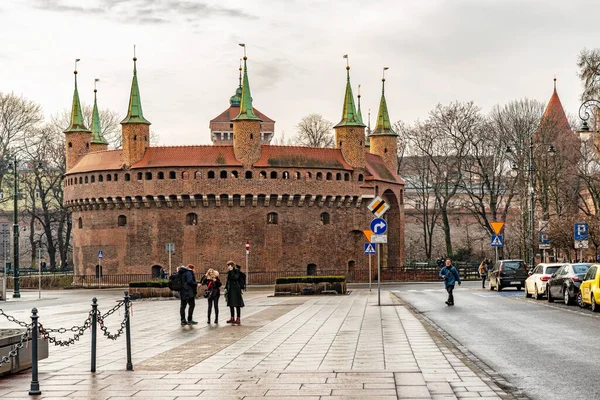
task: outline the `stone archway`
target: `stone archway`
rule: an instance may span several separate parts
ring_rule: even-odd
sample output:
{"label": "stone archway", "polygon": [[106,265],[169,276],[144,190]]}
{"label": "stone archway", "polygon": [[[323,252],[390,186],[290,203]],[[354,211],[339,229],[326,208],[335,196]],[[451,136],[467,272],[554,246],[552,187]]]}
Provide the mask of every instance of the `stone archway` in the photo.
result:
{"label": "stone archway", "polygon": [[389,210],[383,215],[388,225],[387,231],[388,239],[388,243],[382,245],[381,258],[381,266],[383,270],[392,267],[400,267],[401,261],[401,222],[400,207],[398,199],[394,192],[388,189],[383,193],[382,197],[390,206]]}
{"label": "stone archway", "polygon": [[160,278],[160,272],[162,268],[162,266],[160,265],[153,265],[151,268],[152,279],[159,278]]}
{"label": "stone archway", "polygon": [[312,276],[317,275],[317,265],[313,263],[307,265],[307,276]]}

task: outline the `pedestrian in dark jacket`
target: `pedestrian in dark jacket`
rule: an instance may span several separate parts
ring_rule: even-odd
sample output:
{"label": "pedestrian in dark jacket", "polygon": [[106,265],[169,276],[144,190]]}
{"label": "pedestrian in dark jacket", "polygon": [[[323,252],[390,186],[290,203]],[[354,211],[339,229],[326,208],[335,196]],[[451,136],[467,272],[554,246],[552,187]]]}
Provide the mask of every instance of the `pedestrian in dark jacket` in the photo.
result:
{"label": "pedestrian in dark jacket", "polygon": [[[195,265],[189,264],[188,265],[179,267],[178,273],[181,274],[182,283],[182,287],[180,291],[180,297],[181,303],[180,308],[181,326],[190,325],[195,325],[198,323],[193,320],[193,313],[195,306],[195,299],[197,292],[197,286],[198,284],[195,279],[194,272]],[[188,306],[187,321],[185,317],[185,311],[187,305]]]}
{"label": "pedestrian in dark jacket", "polygon": [[488,260],[484,259],[480,264],[478,268],[478,273],[480,277],[482,280],[482,288],[485,288],[485,282],[487,277],[488,271]]}
{"label": "pedestrian in dark jacket", "polygon": [[[227,323],[240,324],[241,314],[241,308],[244,307],[244,303],[242,295],[241,272],[233,261],[229,261],[227,264],[228,269],[227,280],[225,288],[226,292],[226,302],[230,309],[230,314],[231,316]],[[235,311],[237,311],[237,318],[235,318]]]}
{"label": "pedestrian in dark jacket", "polygon": [[208,306],[207,323],[210,324],[211,320],[211,312],[214,305],[215,317],[214,323],[218,323],[218,316],[219,312],[218,303],[220,295],[220,287],[222,286],[221,282],[219,278],[219,272],[211,268],[207,272],[202,278],[201,282],[203,285],[207,285],[206,291],[209,293],[207,298]]}
{"label": "pedestrian in dark jacket", "polygon": [[445,279],[445,287],[448,293],[448,299],[445,303],[449,306],[454,306],[454,301],[453,292],[456,281],[460,287],[461,283],[459,274],[455,267],[452,264],[451,260],[447,258],[446,265],[442,269],[439,274],[440,278]]}

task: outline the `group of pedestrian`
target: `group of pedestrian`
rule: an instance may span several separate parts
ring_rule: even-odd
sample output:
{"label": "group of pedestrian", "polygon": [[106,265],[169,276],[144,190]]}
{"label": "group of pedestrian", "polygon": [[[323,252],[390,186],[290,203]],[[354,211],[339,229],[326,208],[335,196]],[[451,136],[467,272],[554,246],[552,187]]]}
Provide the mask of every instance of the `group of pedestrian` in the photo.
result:
{"label": "group of pedestrian", "polygon": [[[198,324],[192,319],[195,306],[195,301],[198,291],[198,284],[202,286],[206,285],[204,296],[208,302],[207,323],[210,324],[212,311],[214,308],[214,323],[217,324],[219,315],[219,300],[221,293],[222,284],[217,270],[210,268],[197,283],[194,272],[196,266],[189,264],[186,266],[179,266],[178,272],[181,280],[180,301],[181,299],[180,310],[181,326]],[[241,309],[245,306],[243,298],[242,291],[246,289],[246,276],[241,270],[241,266],[232,261],[228,261],[226,265],[228,269],[224,295],[227,305],[230,310],[230,319],[225,322],[238,325],[241,324]],[[187,320],[186,317],[186,307],[187,309]]]}

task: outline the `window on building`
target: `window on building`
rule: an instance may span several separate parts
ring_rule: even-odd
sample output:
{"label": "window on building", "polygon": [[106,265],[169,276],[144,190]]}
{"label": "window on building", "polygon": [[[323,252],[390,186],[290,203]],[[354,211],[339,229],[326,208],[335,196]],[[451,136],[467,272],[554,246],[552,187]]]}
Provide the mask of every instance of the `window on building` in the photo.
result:
{"label": "window on building", "polygon": [[364,179],[364,178],[363,174],[359,174],[358,177],[358,181],[363,181]]}
{"label": "window on building", "polygon": [[161,171],[157,173],[157,179],[160,180],[164,179],[164,172]]}
{"label": "window on building", "polygon": [[259,178],[262,179],[266,179],[267,175],[266,171],[261,171],[259,175]]}
{"label": "window on building", "polygon": [[301,179],[301,175],[300,172],[294,172],[294,179],[298,180]]}
{"label": "window on building", "polygon": [[176,179],[176,172],[174,171],[170,171],[169,174],[169,179]]}
{"label": "window on building", "polygon": [[188,171],[184,171],[183,173],[182,171],[181,177],[182,175],[182,180],[188,180],[189,178],[189,173]]}
{"label": "window on building", "polygon": [[246,171],[245,174],[245,178],[248,179],[252,179],[252,171]]}
{"label": "window on building", "polygon": [[89,183],[88,182],[88,176],[85,176],[84,181],[85,184]]}
{"label": "window on building", "polygon": [[118,216],[118,220],[117,222],[118,226],[126,226],[127,222],[127,219],[125,215],[120,215]]}
{"label": "window on building", "polygon": [[142,180],[143,178],[143,174],[142,172],[138,172],[137,175],[137,180]]}
{"label": "window on building", "polygon": [[316,264],[308,264],[307,269],[307,275],[309,276],[313,276],[317,274],[317,268]]}
{"label": "window on building", "polygon": [[118,175],[116,172],[114,175],[114,181],[118,181]]}
{"label": "window on building", "polygon": [[111,177],[112,178],[110,174],[107,174],[106,177],[106,181],[111,181]]}
{"label": "window on building", "polygon": [[91,183],[95,183],[95,175],[93,175],[90,177]]}
{"label": "window on building", "polygon": [[349,181],[350,179],[350,175],[349,173],[345,173],[344,176],[344,181]]}
{"label": "window on building", "polygon": [[234,178],[238,178],[238,171],[232,171],[231,173],[231,177]]}
{"label": "window on building", "polygon": [[81,217],[79,217],[78,220],[78,229],[82,229],[83,227],[83,222]]}
{"label": "window on building", "polygon": [[131,175],[128,173],[126,173],[125,176],[125,181],[130,181],[131,179]]}
{"label": "window on building", "polygon": [[208,171],[208,179],[214,179],[215,177],[215,172],[213,171]]}
{"label": "window on building", "polygon": [[332,176],[333,177],[331,172],[328,172],[326,176],[327,181],[328,180],[332,180]]}
{"label": "window on building", "polygon": [[186,216],[186,225],[190,226],[194,226],[198,224],[198,217],[196,213],[188,213]]}
{"label": "window on building", "polygon": [[337,173],[336,176],[336,180],[342,180],[342,176],[341,173]]}
{"label": "window on building", "polygon": [[270,178],[273,179],[277,179],[277,173],[276,171],[272,171],[270,174]]}
{"label": "window on building", "polygon": [[289,172],[285,171],[282,174],[282,179],[286,179],[285,180],[289,179]]}
{"label": "window on building", "polygon": [[152,180],[152,172],[146,172],[145,175],[145,180]]}
{"label": "window on building", "polygon": [[267,224],[278,224],[278,214],[274,212],[272,212],[267,214]]}
{"label": "window on building", "polygon": [[354,260],[349,260],[348,263],[348,270],[352,271],[353,270],[354,270],[356,264]]}
{"label": "window on building", "polygon": [[384,153],[387,153],[388,150],[386,149],[388,148],[384,148]]}
{"label": "window on building", "polygon": [[137,137],[135,134],[133,137],[134,142],[135,141],[137,141]]}
{"label": "window on building", "polygon": [[220,172],[220,178],[222,179],[226,179],[228,174],[227,171],[224,170]]}
{"label": "window on building", "polygon": [[71,148],[72,148],[72,142],[68,142],[68,147]]}
{"label": "window on building", "polygon": [[308,180],[312,179],[312,175],[311,172],[306,172],[305,175],[306,179]]}
{"label": "window on building", "polygon": [[196,180],[200,180],[202,177],[202,172],[200,171],[196,171],[195,174],[195,178]]}
{"label": "window on building", "polygon": [[83,178],[81,177],[79,177],[79,184],[83,184]]}
{"label": "window on building", "polygon": [[322,224],[330,224],[330,214],[326,212],[322,212],[324,213],[321,213],[320,217]]}
{"label": "window on building", "polygon": [[250,137],[251,141],[253,139],[253,135],[251,132]]}
{"label": "window on building", "polygon": [[89,149],[90,144],[88,143],[86,143],[86,149]]}

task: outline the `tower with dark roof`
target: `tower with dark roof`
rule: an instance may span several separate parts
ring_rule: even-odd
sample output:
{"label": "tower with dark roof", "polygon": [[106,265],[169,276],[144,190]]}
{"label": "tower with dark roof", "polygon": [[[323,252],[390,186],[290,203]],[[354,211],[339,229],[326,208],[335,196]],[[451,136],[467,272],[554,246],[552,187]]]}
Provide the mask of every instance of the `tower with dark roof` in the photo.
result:
{"label": "tower with dark roof", "polygon": [[341,120],[338,124],[334,126],[336,139],[336,148],[340,149],[345,160],[354,168],[364,168],[365,164],[365,148],[364,144],[365,126],[360,119],[355,107],[353,95],[351,86],[349,73],[350,67],[346,65],[347,74],[347,78],[345,94]]}
{"label": "tower with dark roof", "polygon": [[124,120],[121,121],[122,129],[122,144],[123,150],[122,155],[124,164],[128,167],[141,160],[149,144],[150,136],[150,132],[149,127],[151,123],[143,117],[142,107],[137,78],[137,67],[136,65],[137,59],[134,55],[134,68],[129,102],[128,113]]}
{"label": "tower with dark roof", "polygon": [[378,155],[383,159],[387,167],[392,171],[397,172],[398,168],[397,147],[398,134],[392,128],[387,107],[385,96],[385,78],[382,78],[382,92],[378,114],[375,128],[369,137],[370,149],[370,153]]}
{"label": "tower with dark roof", "polygon": [[66,157],[66,169],[68,170],[77,164],[82,157],[90,151],[90,146],[91,132],[85,125],[83,118],[77,85],[77,69],[74,72],[74,90],[70,122],[70,126],[64,131],[65,135]]}

